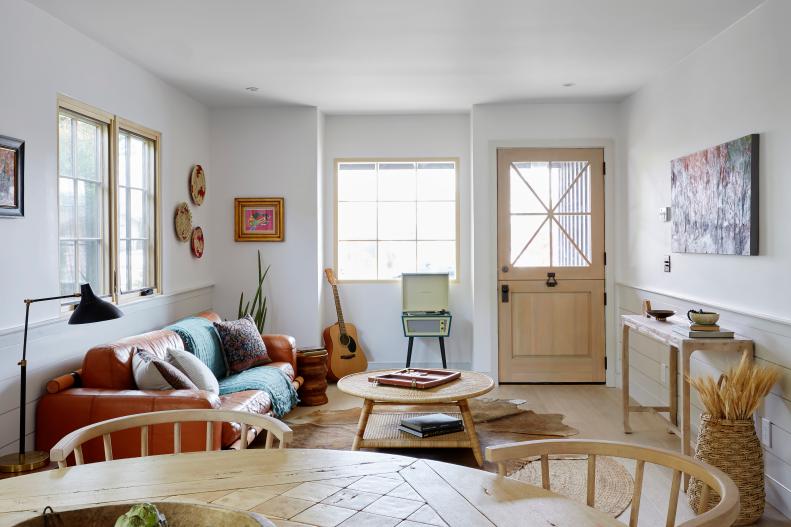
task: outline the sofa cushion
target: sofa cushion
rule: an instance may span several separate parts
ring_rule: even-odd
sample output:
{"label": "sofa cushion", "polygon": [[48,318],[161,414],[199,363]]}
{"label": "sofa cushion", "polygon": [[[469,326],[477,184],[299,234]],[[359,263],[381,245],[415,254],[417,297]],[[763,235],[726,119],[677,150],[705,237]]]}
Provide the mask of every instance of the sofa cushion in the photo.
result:
{"label": "sofa cushion", "polygon": [[217,379],[224,377],[228,374],[226,361],[223,352],[220,338],[211,320],[201,316],[185,318],[165,328],[176,332],[184,343],[183,348],[194,355],[209,368]]}
{"label": "sofa cushion", "polygon": [[[263,415],[270,415],[271,407],[271,401],[269,396],[266,392],[257,390],[246,390],[225,395],[220,397],[221,409],[239,411]],[[222,423],[222,447],[227,448],[240,438],[241,428],[239,424],[235,423]]]}
{"label": "sofa cushion", "polygon": [[280,417],[291,410],[298,402],[296,390],[293,385],[293,369],[290,377],[281,367],[259,366],[227,377],[219,381],[221,396],[247,390],[258,390],[265,391],[271,400],[272,412],[276,417]]}
{"label": "sofa cushion", "polygon": [[88,351],[84,357],[81,378],[84,387],[89,388],[118,389],[135,389],[136,387],[132,371],[132,357],[136,349],[143,349],[154,353],[157,357],[162,358],[166,356],[168,348],[184,349],[180,336],[171,330],[159,330],[126,338],[110,344],[97,346]]}
{"label": "sofa cushion", "polygon": [[229,375],[242,372],[256,366],[261,366],[272,361],[269,357],[263,340],[251,316],[247,315],[239,320],[220,322],[215,322],[214,326],[219,334],[223,352],[225,356]]}
{"label": "sofa cushion", "polygon": [[170,348],[166,360],[190,379],[198,388],[215,394],[219,394],[219,387],[218,380],[210,369],[194,355],[188,351],[175,349]]}
{"label": "sofa cushion", "polygon": [[198,390],[198,388],[186,375],[173,365],[151,353],[145,350],[137,350],[132,359],[134,378],[138,388],[142,390],[168,390],[177,389]]}

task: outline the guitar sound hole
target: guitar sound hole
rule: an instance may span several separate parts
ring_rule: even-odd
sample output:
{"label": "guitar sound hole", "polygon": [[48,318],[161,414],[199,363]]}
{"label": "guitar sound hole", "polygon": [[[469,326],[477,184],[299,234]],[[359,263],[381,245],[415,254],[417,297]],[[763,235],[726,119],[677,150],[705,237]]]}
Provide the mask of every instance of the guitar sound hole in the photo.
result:
{"label": "guitar sound hole", "polygon": [[354,339],[350,337],[348,337],[348,343],[346,344],[347,348],[351,353],[355,353],[357,348],[357,345]]}
{"label": "guitar sound hole", "polygon": [[345,346],[348,346],[351,339],[347,334],[341,334],[339,338],[340,343]]}

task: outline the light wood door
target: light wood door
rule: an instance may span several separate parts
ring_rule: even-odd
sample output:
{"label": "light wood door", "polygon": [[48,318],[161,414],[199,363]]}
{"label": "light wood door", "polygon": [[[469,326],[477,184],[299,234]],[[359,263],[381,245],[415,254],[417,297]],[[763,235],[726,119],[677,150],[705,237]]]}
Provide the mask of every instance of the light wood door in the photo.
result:
{"label": "light wood door", "polygon": [[498,150],[498,258],[499,324],[499,374],[501,382],[605,382],[604,308],[604,165],[602,149],[542,149],[514,148]]}

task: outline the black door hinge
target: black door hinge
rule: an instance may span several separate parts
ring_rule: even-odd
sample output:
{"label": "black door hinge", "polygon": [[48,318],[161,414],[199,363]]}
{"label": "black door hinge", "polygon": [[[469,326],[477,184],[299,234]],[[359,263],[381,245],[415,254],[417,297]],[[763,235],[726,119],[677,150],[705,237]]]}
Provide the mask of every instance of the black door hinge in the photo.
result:
{"label": "black door hinge", "polygon": [[605,250],[604,255],[604,264],[606,267],[607,263],[607,254]]}
{"label": "black door hinge", "polygon": [[604,296],[604,304],[606,307],[607,303],[607,294],[605,291]]}
{"label": "black door hinge", "polygon": [[606,175],[606,162],[603,162],[602,169],[602,174],[605,175]]}
{"label": "black door hinge", "polygon": [[608,367],[608,363],[606,355],[604,358],[604,368],[606,371]]}

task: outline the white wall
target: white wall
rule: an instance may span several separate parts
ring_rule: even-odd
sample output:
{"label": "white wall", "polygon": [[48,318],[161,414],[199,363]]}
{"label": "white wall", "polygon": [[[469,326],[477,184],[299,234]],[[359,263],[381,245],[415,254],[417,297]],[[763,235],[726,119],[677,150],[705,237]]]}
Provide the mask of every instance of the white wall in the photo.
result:
{"label": "white wall", "polygon": [[[613,192],[617,178],[614,160],[619,135],[618,106],[614,103],[574,104],[523,104],[475,105],[472,112],[472,152],[473,162],[472,197],[473,288],[475,330],[473,366],[475,370],[491,372],[496,378],[498,341],[497,328],[497,290],[496,147],[604,147],[607,166],[606,187],[606,248],[611,254],[615,249],[615,241],[612,235],[615,218]],[[614,353],[612,323],[608,322],[607,343],[609,357]],[[614,315],[611,304],[607,310],[608,321],[612,321]],[[608,382],[613,382],[612,368],[607,374]],[[608,280],[607,291],[612,291],[612,280]],[[607,277],[612,277],[612,270],[608,267]]]}
{"label": "white wall", "polygon": [[[215,287],[215,308],[223,317],[236,319],[240,292],[244,291],[246,297],[251,298],[257,283],[257,250],[261,251],[263,266],[272,265],[265,289],[270,307],[266,331],[293,335],[301,347],[320,343],[319,297],[319,259],[320,221],[317,204],[318,180],[317,173],[320,117],[315,107],[272,107],[265,108],[216,109],[211,111],[211,155],[215,185],[212,191],[219,207],[211,228],[212,250],[216,251],[214,274]],[[261,243],[234,242],[233,206],[235,197],[285,197],[285,241]]]}
{"label": "white wall", "polygon": [[[791,453],[786,445],[791,444],[791,313],[787,300],[791,294],[791,281],[787,277],[791,264],[791,241],[786,214],[791,185],[786,166],[791,144],[791,62],[788,58],[791,41],[786,25],[791,18],[791,3],[780,0],[768,0],[744,19],[633,95],[623,104],[623,120],[626,139],[622,164],[629,171],[618,203],[623,219],[619,236],[624,242],[618,255],[620,312],[637,311],[640,297],[652,297],[659,308],[664,304],[684,311],[691,306],[709,306],[724,313],[721,322],[756,340],[758,360],[782,366],[784,378],[761,410],[772,422],[777,447],[766,452],[769,498],[788,515],[791,510]],[[656,209],[670,204],[670,160],[751,133],[761,133],[760,158],[760,256],[672,254],[672,273],[662,271],[662,257],[670,252],[670,223],[660,223]],[[632,349],[635,376],[645,380],[634,395],[643,403],[656,397],[658,368],[651,367],[651,360],[657,360],[649,345],[637,340]],[[704,354],[696,360],[715,372],[727,367],[727,361]]]}
{"label": "white wall", "polygon": [[[59,92],[162,132],[164,289],[167,294],[202,287],[211,282],[213,239],[207,238],[207,253],[201,261],[192,258],[188,245],[177,242],[171,226],[172,211],[177,202],[188,200],[187,181],[192,165],[199,162],[207,169],[209,193],[203,207],[193,209],[194,224],[205,226],[212,215],[214,178],[208,159],[208,109],[155,77],[26,2],[3,0],[0,4],[0,38],[3,44],[3,75],[0,84],[0,134],[26,140],[25,191],[25,218],[0,218],[0,243],[5,251],[0,261],[0,433],[0,451],[7,450],[16,435],[18,367],[22,336],[19,328],[24,318],[23,299],[58,295],[58,247],[56,98]],[[65,327],[65,323],[47,324],[41,339],[36,329],[30,335],[28,410],[32,408],[47,378],[78,365],[85,351],[91,345],[162,325],[194,308],[205,309],[211,306],[211,289],[202,288],[197,300],[189,293],[191,300],[182,302],[182,294],[148,303],[149,308],[128,308],[129,314],[121,321],[93,326]],[[60,316],[57,301],[32,305],[30,320],[34,323]],[[33,421],[28,419],[28,431],[32,431]]]}
{"label": "white wall", "polygon": [[[324,145],[324,267],[332,267],[334,256],[334,160],[338,158],[393,158],[446,157],[459,158],[459,217],[460,247],[459,280],[450,286],[450,308],[453,318],[451,337],[445,341],[449,365],[462,368],[470,367],[472,352],[472,311],[469,232],[470,204],[469,116],[465,114],[438,114],[434,115],[331,115],[326,117]],[[403,367],[406,357],[407,340],[403,335],[401,323],[401,283],[345,283],[339,287],[346,321],[356,325],[362,345],[372,367]],[[415,339],[412,365],[442,365],[437,339]],[[327,292],[323,305],[323,322],[325,326],[337,321],[332,295]]]}

